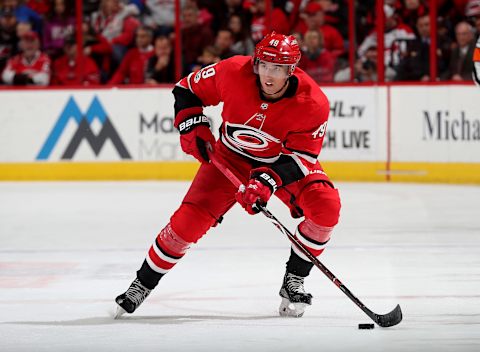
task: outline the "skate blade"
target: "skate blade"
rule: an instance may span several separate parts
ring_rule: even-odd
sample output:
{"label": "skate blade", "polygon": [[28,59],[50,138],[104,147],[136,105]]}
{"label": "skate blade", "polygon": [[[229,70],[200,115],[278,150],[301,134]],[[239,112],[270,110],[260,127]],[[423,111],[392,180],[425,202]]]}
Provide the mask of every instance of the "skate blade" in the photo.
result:
{"label": "skate blade", "polygon": [[279,312],[280,316],[285,317],[295,317],[297,318],[302,317],[308,304],[302,303],[293,303],[288,300],[289,299],[283,298],[279,308]]}
{"label": "skate blade", "polygon": [[123,308],[118,305],[117,304],[116,308],[113,318],[115,319],[119,319],[120,317],[126,313],[126,312]]}

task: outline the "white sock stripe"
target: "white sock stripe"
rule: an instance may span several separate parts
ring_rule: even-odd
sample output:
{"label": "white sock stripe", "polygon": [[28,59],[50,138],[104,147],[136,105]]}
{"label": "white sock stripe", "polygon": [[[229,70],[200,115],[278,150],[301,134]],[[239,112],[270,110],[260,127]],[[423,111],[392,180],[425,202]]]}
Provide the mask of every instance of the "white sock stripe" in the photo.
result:
{"label": "white sock stripe", "polygon": [[296,245],[292,244],[292,246],[291,246],[293,251],[301,258],[306,261],[310,262],[310,259],[297,248]]}
{"label": "white sock stripe", "polygon": [[297,232],[296,234],[297,239],[309,248],[316,250],[320,250],[325,249],[327,243],[320,245],[313,243],[307,240],[304,236]]}
{"label": "white sock stripe", "polygon": [[153,262],[147,254],[146,260],[150,268],[154,271],[161,274],[165,274],[170,270],[168,269],[164,269],[159,267],[154,263]]}
{"label": "white sock stripe", "polygon": [[163,260],[173,264],[177,263],[181,258],[180,259],[174,258],[171,257],[166,255],[158,248],[156,243],[155,242],[152,246],[153,249],[158,256]]}

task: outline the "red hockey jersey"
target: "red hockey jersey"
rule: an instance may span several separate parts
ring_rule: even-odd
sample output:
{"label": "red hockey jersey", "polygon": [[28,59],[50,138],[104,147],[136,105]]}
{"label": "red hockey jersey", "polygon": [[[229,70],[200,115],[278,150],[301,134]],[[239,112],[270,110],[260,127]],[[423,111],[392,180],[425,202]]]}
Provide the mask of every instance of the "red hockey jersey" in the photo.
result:
{"label": "red hockey jersey", "polygon": [[220,133],[220,140],[229,150],[260,163],[276,163],[282,155],[288,154],[302,171],[304,175],[308,174],[317,161],[322,145],[330,109],[328,100],[316,83],[300,69],[296,69],[289,88],[292,94],[275,101],[263,100],[257,82],[258,77],[253,73],[251,57],[243,56],[236,56],[192,73],[177,84],[182,87],[188,89],[200,99],[204,106],[213,105],[224,102],[222,115],[223,121]]}
{"label": "red hockey jersey", "polygon": [[9,59],[2,75],[3,82],[7,84],[12,84],[15,74],[24,74],[29,76],[33,80],[33,84],[45,86],[49,84],[50,78],[50,66],[51,62],[49,57],[45,54],[38,51],[31,61],[27,61],[21,53]]}

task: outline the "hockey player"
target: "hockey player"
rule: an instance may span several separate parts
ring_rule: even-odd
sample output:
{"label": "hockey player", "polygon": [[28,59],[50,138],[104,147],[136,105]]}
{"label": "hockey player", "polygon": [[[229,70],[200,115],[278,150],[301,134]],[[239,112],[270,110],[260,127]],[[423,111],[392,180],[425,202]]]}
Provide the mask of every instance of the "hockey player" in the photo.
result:
{"label": "hockey player", "polygon": [[473,79],[475,83],[479,86],[480,86],[480,36],[477,41],[475,50],[474,51],[473,59],[474,63],[473,68]]}
{"label": "hockey player", "polygon": [[[221,222],[223,216],[237,201],[250,214],[257,214],[256,201],[265,205],[273,193],[288,206],[293,217],[303,219],[296,229],[296,236],[316,257],[322,253],[339,218],[340,202],[338,193],[317,160],[326,130],[329,108],[328,100],[316,83],[301,70],[296,67],[300,59],[300,49],[294,37],[272,32],[257,44],[253,57],[235,56],[192,73],[178,82],[173,91],[175,98],[175,126],[179,131],[182,150],[202,163],[182,203],[163,230],[158,234],[134,280],[126,292],[117,297],[117,315],[134,312],[160,280],[209,229]],[[304,291],[304,278],[309,275],[313,265],[303,253],[293,246],[289,257],[280,291],[281,301],[279,312],[281,316],[302,317],[306,306],[311,304],[312,295]],[[203,112],[203,106],[215,105],[224,102],[219,140],[215,141]],[[246,186],[243,192],[235,188],[231,183],[209,160],[208,148],[212,149],[216,157],[234,172]]]}

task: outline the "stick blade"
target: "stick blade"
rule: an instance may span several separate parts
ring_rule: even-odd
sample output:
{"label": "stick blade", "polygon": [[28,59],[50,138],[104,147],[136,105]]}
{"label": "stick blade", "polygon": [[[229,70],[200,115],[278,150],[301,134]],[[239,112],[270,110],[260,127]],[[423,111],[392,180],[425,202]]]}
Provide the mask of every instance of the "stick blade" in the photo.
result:
{"label": "stick blade", "polygon": [[377,314],[376,317],[375,321],[379,326],[384,327],[389,327],[394,326],[400,323],[401,322],[403,317],[400,305],[397,305],[392,311],[388,313],[383,315]]}

